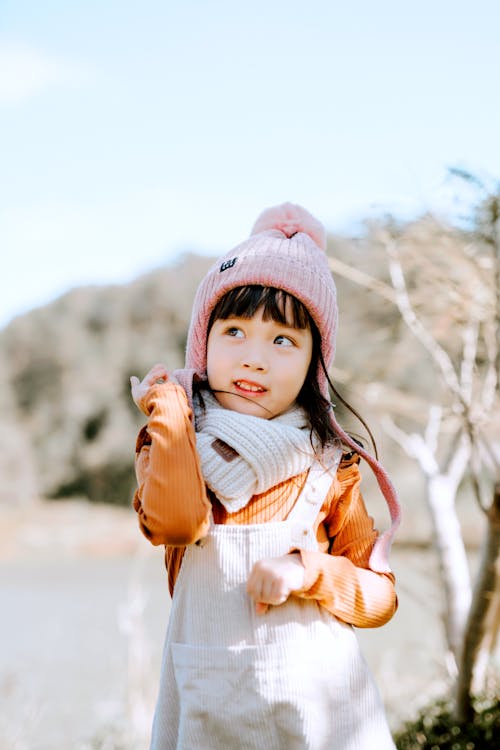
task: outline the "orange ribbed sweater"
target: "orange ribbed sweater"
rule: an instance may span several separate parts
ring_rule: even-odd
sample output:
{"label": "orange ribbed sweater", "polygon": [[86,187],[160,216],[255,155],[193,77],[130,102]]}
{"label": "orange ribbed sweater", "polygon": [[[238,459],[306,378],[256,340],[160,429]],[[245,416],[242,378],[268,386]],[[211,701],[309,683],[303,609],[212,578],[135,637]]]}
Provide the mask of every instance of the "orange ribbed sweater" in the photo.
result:
{"label": "orange ribbed sweater", "polygon": [[[254,496],[242,510],[230,515],[205,486],[201,471],[191,413],[185,393],[181,387],[172,383],[154,385],[139,404],[148,418],[148,423],[139,434],[136,447],[136,470],[138,485],[134,498],[134,507],[138,514],[141,530],[153,545],[165,545],[170,594],[173,590],[186,545],[196,542],[208,533],[211,510],[216,524],[251,524],[285,520],[305,483],[307,472],[281,483],[262,494]],[[360,491],[359,457],[350,455],[342,461],[315,524],[319,551],[299,550],[305,569],[304,587],[295,596],[315,600],[338,618],[357,627],[375,627],[385,624],[393,615],[397,606],[393,575],[376,573],[368,568],[369,556],[377,535],[372,519],[367,513]]]}

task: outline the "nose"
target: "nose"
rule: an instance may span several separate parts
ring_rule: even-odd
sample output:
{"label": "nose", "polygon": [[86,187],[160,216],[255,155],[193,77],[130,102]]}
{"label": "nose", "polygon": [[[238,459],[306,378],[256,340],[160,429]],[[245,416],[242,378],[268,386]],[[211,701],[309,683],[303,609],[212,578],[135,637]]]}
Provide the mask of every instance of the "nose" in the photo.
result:
{"label": "nose", "polygon": [[268,363],[262,348],[254,344],[249,344],[245,349],[245,350],[242,354],[241,364],[244,369],[261,372],[266,372],[268,368]]}

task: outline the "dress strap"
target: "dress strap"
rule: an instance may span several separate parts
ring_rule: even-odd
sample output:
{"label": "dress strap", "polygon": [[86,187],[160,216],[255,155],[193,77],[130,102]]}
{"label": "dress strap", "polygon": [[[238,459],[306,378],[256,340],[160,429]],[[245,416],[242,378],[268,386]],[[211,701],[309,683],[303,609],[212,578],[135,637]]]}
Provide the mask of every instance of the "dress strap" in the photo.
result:
{"label": "dress strap", "polygon": [[[341,448],[336,448],[330,454],[322,456],[322,461],[315,460],[311,466],[304,486],[295,504],[287,518],[287,522],[292,522],[294,528],[292,541],[303,548],[306,536],[312,535],[312,528],[320,510],[333,482],[342,454]],[[307,547],[311,546],[312,538],[307,540]]]}

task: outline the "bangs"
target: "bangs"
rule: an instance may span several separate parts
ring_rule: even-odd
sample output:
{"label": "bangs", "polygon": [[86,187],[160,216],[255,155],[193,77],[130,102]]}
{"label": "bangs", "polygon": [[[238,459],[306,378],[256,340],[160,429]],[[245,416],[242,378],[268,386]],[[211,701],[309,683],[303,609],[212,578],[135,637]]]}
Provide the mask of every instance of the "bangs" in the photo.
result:
{"label": "bangs", "polygon": [[219,319],[227,319],[231,317],[244,318],[252,318],[258,310],[262,308],[262,316],[265,321],[272,320],[280,324],[297,329],[313,329],[314,325],[310,315],[304,305],[294,296],[280,289],[258,285],[251,285],[238,287],[229,291],[216,305],[211,314],[208,329],[208,333],[214,322]]}

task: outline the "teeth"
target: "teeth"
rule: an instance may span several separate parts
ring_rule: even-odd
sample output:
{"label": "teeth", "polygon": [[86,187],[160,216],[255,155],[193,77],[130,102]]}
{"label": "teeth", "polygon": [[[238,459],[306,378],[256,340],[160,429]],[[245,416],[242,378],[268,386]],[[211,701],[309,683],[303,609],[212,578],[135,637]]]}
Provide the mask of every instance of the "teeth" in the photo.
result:
{"label": "teeth", "polygon": [[248,384],[249,383],[243,383],[240,381],[236,381],[235,384],[241,389],[253,392],[263,392],[265,389],[261,387]]}

